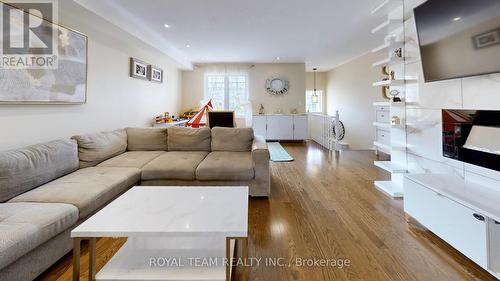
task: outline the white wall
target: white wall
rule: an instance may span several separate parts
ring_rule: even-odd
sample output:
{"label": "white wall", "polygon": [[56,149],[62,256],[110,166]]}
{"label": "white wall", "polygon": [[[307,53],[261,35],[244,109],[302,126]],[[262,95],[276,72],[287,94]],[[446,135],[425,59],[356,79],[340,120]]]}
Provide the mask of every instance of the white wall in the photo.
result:
{"label": "white wall", "polygon": [[372,86],[373,82],[381,80],[382,76],[379,69],[372,67],[372,63],[379,59],[379,56],[369,53],[353,60],[332,70],[327,73],[326,81],[327,85],[327,114],[334,115],[337,109],[339,111],[341,120],[344,124],[346,131],[346,135],[344,142],[348,143],[351,149],[372,149],[375,136],[375,129],[372,124],[375,120],[375,110],[373,106],[373,102],[384,101],[381,94],[380,89]]}
{"label": "white wall", "polygon": [[[88,36],[88,81],[87,104],[79,105],[0,105],[0,150],[9,149],[60,138],[68,138],[75,134],[89,133],[120,128],[127,126],[149,126],[155,115],[165,111],[177,113],[180,109],[180,99],[181,75],[174,61],[159,51],[140,41],[122,30],[76,4],[72,1],[59,1],[59,22],[63,25],[81,32]],[[129,78],[129,57],[135,57],[163,68],[165,72],[165,83],[160,84]]]}
{"label": "white wall", "polygon": [[[281,64],[262,64],[244,65],[240,67],[247,67],[249,78],[249,100],[252,102],[254,114],[257,114],[261,103],[263,104],[267,113],[273,113],[278,109],[282,109],[283,113],[288,113],[295,108],[301,113],[305,112],[305,64],[301,63],[285,63]],[[195,67],[194,71],[182,71],[182,78],[183,91],[182,104],[183,108],[199,107],[200,101],[204,99],[204,72],[213,65],[202,64]],[[288,93],[282,96],[276,96],[270,95],[266,92],[265,85],[266,79],[273,75],[280,75],[288,78],[290,85],[290,89]]]}

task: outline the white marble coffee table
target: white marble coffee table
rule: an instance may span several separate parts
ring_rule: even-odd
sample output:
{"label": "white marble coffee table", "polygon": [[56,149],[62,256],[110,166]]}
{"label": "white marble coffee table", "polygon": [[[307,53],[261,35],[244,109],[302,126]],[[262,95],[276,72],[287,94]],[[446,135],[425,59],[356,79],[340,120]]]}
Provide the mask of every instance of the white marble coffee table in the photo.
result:
{"label": "white marble coffee table", "polygon": [[[247,257],[248,217],[248,187],[153,187],[139,186],[131,189],[74,229],[71,233],[74,249],[73,280],[79,280],[80,268],[80,246],[82,240],[89,240],[90,249],[89,262],[89,280],[230,280],[232,269],[230,261],[238,241],[242,243],[242,256]],[[95,249],[96,241],[98,237],[128,237],[127,242],[97,274],[95,268],[96,253]],[[209,264],[203,263],[210,260]]]}

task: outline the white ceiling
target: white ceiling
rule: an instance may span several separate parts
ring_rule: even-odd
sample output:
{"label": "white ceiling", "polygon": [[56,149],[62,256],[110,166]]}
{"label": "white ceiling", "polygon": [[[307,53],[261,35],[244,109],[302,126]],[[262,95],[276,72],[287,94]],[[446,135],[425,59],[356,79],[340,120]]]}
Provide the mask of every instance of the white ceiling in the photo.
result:
{"label": "white ceiling", "polygon": [[[178,61],[185,68],[190,68],[193,63],[228,62],[269,63],[305,62],[307,70],[317,67],[321,70],[329,70],[362,54],[382,43],[382,35],[374,36],[369,31],[384,20],[384,15],[370,16],[370,10],[382,1],[364,0],[143,0],[74,0],[78,3],[141,39],[155,46]],[[165,28],[163,24],[169,24],[170,28]]]}

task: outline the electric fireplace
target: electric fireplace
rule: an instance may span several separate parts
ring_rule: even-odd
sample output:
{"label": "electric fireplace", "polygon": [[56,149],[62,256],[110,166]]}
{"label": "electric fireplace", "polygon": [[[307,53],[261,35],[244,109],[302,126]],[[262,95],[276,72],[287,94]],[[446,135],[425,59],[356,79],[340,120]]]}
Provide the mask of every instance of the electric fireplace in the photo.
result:
{"label": "electric fireplace", "polygon": [[442,134],[443,142],[443,156],[479,166],[495,170],[500,172],[500,111],[476,110],[454,110],[444,109],[442,113],[443,130]]}

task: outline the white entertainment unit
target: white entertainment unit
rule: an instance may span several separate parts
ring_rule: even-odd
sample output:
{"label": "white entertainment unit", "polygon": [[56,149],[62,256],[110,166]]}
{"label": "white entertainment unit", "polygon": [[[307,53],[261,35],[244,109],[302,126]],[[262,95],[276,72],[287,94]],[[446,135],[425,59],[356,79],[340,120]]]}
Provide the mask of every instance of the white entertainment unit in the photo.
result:
{"label": "white entertainment unit", "polygon": [[404,202],[405,213],[410,216],[463,254],[500,280],[500,190],[492,187],[488,187],[465,181],[450,174],[412,174],[406,176],[404,182],[405,197]]}
{"label": "white entertainment unit", "polygon": [[284,114],[271,114],[267,115],[253,115],[253,127],[255,135],[263,136],[267,140],[305,140],[309,138],[308,123],[308,116],[305,114],[292,114],[288,115]]}

